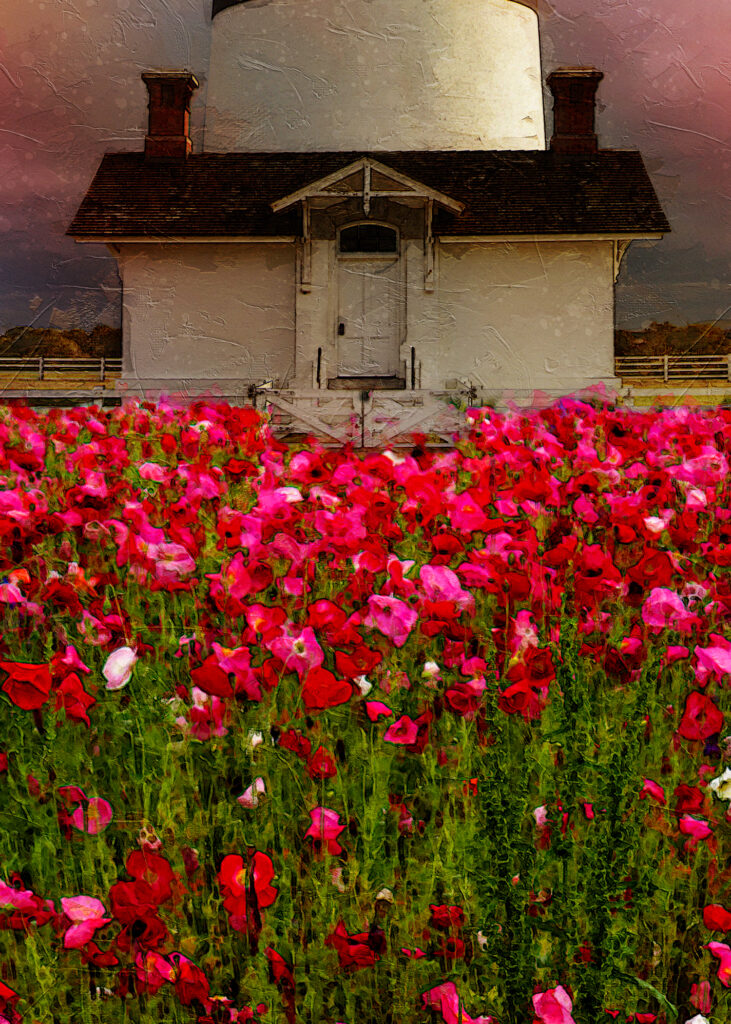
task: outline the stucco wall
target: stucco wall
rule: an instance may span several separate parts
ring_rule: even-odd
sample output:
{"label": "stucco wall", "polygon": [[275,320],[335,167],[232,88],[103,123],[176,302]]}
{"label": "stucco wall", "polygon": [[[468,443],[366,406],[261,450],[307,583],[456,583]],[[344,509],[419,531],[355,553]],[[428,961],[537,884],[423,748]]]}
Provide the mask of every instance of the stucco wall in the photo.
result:
{"label": "stucco wall", "polygon": [[545,149],[542,82],[537,14],[522,3],[509,0],[356,0],[258,0],[225,9],[213,19],[207,93],[204,148],[210,152],[249,151],[503,149]]}
{"label": "stucco wall", "polygon": [[565,388],[579,387],[601,378],[613,378],[614,312],[613,254],[611,241],[443,243],[437,247],[437,282],[434,297],[411,317],[410,337],[418,339],[422,362],[422,387],[443,386],[445,377],[470,378],[475,385],[488,389]]}
{"label": "stucco wall", "polygon": [[[404,239],[406,337],[400,356],[409,374],[411,345],[420,368],[416,387],[441,389],[460,378],[493,395],[509,390],[545,389],[571,393],[596,381],[613,379],[614,311],[612,241],[502,242],[437,243],[434,292],[424,291],[424,246],[419,240]],[[163,246],[123,245],[119,264],[123,280],[124,376],[127,381],[195,380],[257,382],[269,379],[301,388],[312,388],[317,346],[323,346],[323,382],[337,374],[337,302],[335,242],[323,239],[313,241],[311,288],[306,294],[298,287],[296,245],[283,243],[184,244]]]}
{"label": "stucco wall", "polygon": [[123,245],[119,266],[123,284],[124,375],[131,378],[264,379],[294,376],[295,245],[283,243]]}

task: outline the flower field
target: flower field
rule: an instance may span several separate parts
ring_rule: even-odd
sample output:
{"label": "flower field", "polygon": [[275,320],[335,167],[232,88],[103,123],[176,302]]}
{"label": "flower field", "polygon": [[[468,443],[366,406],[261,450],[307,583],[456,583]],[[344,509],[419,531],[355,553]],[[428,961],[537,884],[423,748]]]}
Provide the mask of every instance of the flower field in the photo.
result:
{"label": "flower field", "polygon": [[452,449],[364,452],[277,443],[255,410],[197,402],[188,408],[132,401],[117,410],[0,408],[0,1024],[114,1024],[118,1022],[322,1024],[595,1024],[601,1021],[721,1024],[731,1019],[731,722],[731,411],[638,412],[566,400],[541,412],[467,410],[470,433]]}

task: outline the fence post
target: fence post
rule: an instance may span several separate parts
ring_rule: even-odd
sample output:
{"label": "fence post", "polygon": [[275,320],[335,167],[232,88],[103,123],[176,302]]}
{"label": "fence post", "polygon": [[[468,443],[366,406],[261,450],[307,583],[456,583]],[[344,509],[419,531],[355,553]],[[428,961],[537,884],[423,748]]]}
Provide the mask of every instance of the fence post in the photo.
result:
{"label": "fence post", "polygon": [[102,355],[100,362],[100,376],[101,382],[105,382],[105,359]]}
{"label": "fence post", "polygon": [[669,358],[667,354],[663,356],[664,372],[664,382],[668,382],[668,368]]}
{"label": "fence post", "polygon": [[44,380],[44,358],[41,354],[39,357],[39,380]]}

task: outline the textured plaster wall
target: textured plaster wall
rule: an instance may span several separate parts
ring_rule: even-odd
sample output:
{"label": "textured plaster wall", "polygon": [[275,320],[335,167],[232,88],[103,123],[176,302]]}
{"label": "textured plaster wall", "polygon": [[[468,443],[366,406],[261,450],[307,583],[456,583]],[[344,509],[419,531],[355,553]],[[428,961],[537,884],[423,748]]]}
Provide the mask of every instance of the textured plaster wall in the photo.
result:
{"label": "textured plaster wall", "polygon": [[123,323],[126,357],[125,376],[145,378],[263,379],[283,376],[293,371],[294,345],[294,244],[264,243],[224,243],[161,245],[123,245],[119,268],[123,281]]}
{"label": "textured plaster wall", "polygon": [[257,0],[224,10],[213,19],[204,142],[206,151],[261,150],[544,149],[545,145],[543,97],[537,13],[512,0],[380,0]]}
{"label": "textured plaster wall", "polygon": [[[613,258],[611,241],[443,243],[437,245],[435,291],[424,291],[424,244],[408,239],[403,247],[406,329],[401,355],[408,377],[411,345],[421,366],[417,387],[441,389],[457,378],[486,389],[558,389],[566,392],[613,376]],[[302,388],[313,387],[318,345],[323,348],[322,383],[337,373],[336,350],[337,288],[329,286],[338,268],[333,241],[314,240],[310,290],[304,294],[297,285],[300,255],[293,244],[197,244],[170,246],[164,254],[159,246],[124,245],[121,260],[124,283],[124,323],[129,352],[124,370],[127,379],[158,380],[181,378],[258,382],[270,378]]]}
{"label": "textured plaster wall", "polygon": [[611,241],[571,242],[540,242],[444,243],[438,247],[437,286],[433,301],[426,305],[423,321],[415,327],[422,337],[422,387],[443,386],[443,377],[461,377],[485,388],[565,388],[589,384],[598,378],[613,378],[613,258]]}

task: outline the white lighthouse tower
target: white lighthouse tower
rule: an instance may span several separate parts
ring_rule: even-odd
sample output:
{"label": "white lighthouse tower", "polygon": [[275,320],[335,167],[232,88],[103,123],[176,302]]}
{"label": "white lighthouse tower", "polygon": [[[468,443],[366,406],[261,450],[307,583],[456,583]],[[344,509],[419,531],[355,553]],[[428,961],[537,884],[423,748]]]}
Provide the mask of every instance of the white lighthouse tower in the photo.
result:
{"label": "white lighthouse tower", "polygon": [[542,150],[545,143],[538,17],[532,0],[325,0],[214,0],[204,145],[206,152],[401,150]]}

